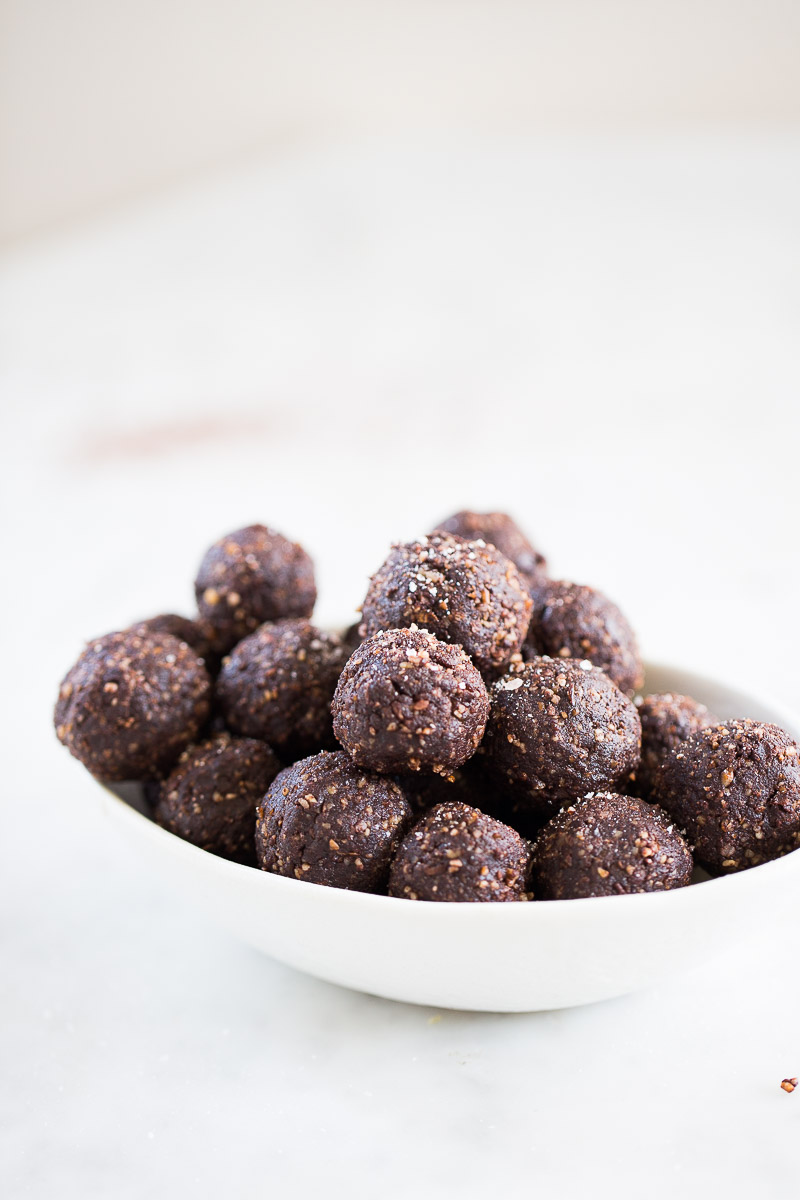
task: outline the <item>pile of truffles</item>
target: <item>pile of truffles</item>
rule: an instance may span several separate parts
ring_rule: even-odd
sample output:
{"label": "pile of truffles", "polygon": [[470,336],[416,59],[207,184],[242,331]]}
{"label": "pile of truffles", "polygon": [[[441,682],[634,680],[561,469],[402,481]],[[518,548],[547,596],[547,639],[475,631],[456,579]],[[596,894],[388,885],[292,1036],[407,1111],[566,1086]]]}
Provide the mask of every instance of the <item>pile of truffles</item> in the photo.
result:
{"label": "pile of truffles", "polygon": [[596,589],[549,578],[546,561],[507,514],[462,511],[442,522],[427,537],[394,546],[368,585],[359,621],[341,637],[311,623],[316,591],[313,563],[303,548],[263,525],[250,526],[223,537],[206,552],[196,578],[197,617],[162,614],[90,642],[61,685],[55,711],[57,738],[102,782],[141,781],[159,825],[210,853],[297,880],[413,900],[478,902],[583,898],[672,889],[689,885],[695,864],[715,875],[739,871],[787,853],[800,845],[800,754],[796,742],[775,725],[745,719],[720,722],[699,702],[683,694],[639,695],[645,679],[635,636],[620,609]]}

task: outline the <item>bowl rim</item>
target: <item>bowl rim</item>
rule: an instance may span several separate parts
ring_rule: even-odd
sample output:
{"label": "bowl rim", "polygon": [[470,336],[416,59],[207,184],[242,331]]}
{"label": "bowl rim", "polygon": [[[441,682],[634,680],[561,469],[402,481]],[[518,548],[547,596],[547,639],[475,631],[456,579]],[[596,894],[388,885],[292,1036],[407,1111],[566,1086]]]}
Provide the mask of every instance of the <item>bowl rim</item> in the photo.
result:
{"label": "bowl rim", "polygon": [[[770,880],[779,883],[800,867],[800,848],[781,857],[742,871],[698,881],[685,887],[655,892],[556,900],[501,903],[409,901],[400,897],[329,887],[275,874],[212,854],[164,829],[129,803],[107,782],[95,780],[113,807],[114,813],[165,848],[199,865],[202,859],[208,872],[250,879],[251,885],[313,903],[315,899],[347,909],[359,908],[383,911],[385,915],[405,913],[409,920],[430,920],[432,911],[438,913],[437,921],[487,920],[492,921],[557,922],[589,913],[599,905],[606,914],[626,912],[632,916],[643,908],[670,905],[673,909],[700,901],[701,897],[733,898]],[[680,674],[699,682],[701,691],[708,685],[740,695],[746,695],[755,703],[771,710],[778,715],[792,737],[800,739],[800,716],[783,703],[760,691],[756,692],[716,675],[705,675],[681,664],[648,660],[645,664],[646,671]]]}

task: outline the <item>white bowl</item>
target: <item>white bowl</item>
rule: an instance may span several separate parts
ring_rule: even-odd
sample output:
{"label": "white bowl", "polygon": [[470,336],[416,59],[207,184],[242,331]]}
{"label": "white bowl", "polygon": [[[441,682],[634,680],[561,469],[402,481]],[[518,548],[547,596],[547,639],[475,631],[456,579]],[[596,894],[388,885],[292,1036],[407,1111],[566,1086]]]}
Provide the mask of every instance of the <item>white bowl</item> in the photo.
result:
{"label": "white bowl", "polygon": [[[248,943],[292,967],[337,984],[395,1000],[467,1010],[517,1012],[575,1006],[624,994],[706,960],[733,945],[780,906],[784,890],[800,884],[800,851],[754,869],[671,892],[539,903],[461,904],[417,902],[334,889],[276,876],[216,857],[161,829],[135,808],[136,792],[100,788],[95,793],[124,838],[137,846],[146,864],[194,901],[208,916]],[[722,718],[747,717],[775,722],[800,739],[800,720],[772,703],[689,671],[653,664],[647,666],[647,692],[681,692],[698,698]]]}

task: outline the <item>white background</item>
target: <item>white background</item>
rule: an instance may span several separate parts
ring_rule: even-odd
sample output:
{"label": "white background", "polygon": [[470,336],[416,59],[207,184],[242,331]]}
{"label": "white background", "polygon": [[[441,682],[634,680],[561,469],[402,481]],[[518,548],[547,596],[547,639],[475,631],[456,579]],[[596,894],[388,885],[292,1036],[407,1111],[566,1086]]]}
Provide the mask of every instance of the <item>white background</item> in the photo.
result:
{"label": "white background", "polygon": [[458,506],[509,508],[550,558],[554,573],[599,585],[619,601],[639,631],[645,654],[715,672],[799,706],[797,460],[800,425],[800,143],[793,133],[378,140],[291,151],[4,253],[0,282],[3,418],[5,746],[0,925],[3,952],[0,1164],[13,1196],[69,1198],[267,1194],[358,1196],[717,1194],[789,1195],[795,1186],[800,1097],[779,1090],[781,1077],[800,1073],[798,906],[771,914],[758,942],[654,991],[585,1010],[510,1017],[431,1012],[357,996],[297,975],[234,943],[160,887],[102,823],[91,780],[56,743],[49,721],[58,682],[86,638],[158,610],[190,611],[192,575],[206,544],[231,527],[263,519],[305,543],[319,564],[321,622],[347,622],[391,539],[418,534]]}

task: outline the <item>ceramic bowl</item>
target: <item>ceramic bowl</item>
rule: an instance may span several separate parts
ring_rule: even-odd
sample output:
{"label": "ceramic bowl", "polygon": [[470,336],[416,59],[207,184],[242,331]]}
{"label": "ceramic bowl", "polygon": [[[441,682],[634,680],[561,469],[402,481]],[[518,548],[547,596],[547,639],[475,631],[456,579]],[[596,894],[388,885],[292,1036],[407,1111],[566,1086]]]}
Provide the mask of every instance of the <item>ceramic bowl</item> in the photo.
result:
{"label": "ceramic bowl", "polygon": [[[293,968],[346,987],[400,1001],[468,1010],[519,1012],[577,1006],[631,992],[712,958],[770,919],[788,889],[800,887],[800,851],[756,868],[670,892],[554,902],[467,904],[417,902],[328,888],[277,876],[224,860],[197,848],[158,827],[145,815],[138,790],[125,786],[114,791],[98,785],[94,791],[107,818],[138,851],[144,865],[182,892],[202,913],[244,941]],[[645,691],[689,693],[723,718],[748,717],[775,722],[800,739],[800,720],[775,704],[702,675],[665,665],[649,664]]]}

